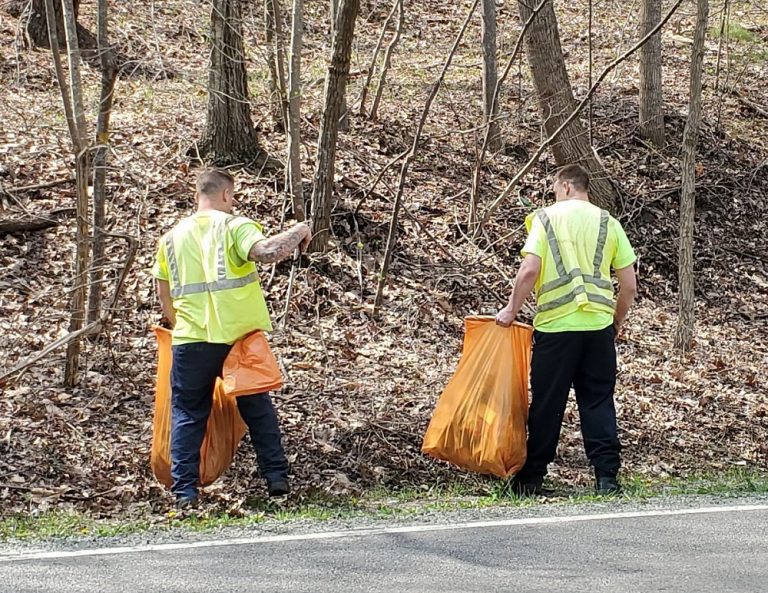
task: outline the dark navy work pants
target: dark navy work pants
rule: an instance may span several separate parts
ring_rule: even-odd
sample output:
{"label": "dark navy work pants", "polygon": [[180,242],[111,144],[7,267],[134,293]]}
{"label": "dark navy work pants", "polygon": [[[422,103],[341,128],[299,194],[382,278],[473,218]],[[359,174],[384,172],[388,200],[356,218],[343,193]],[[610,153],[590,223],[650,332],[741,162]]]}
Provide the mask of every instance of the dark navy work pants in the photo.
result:
{"label": "dark navy work pants", "polygon": [[[172,396],[171,459],[172,492],[179,498],[196,495],[199,479],[200,451],[211,409],[216,378],[221,376],[224,361],[230,351],[231,345],[199,342],[173,346],[173,361],[171,374]],[[268,483],[287,478],[288,465],[283,448],[276,412],[268,393],[237,397],[238,410],[247,426],[256,452],[261,475]]]}

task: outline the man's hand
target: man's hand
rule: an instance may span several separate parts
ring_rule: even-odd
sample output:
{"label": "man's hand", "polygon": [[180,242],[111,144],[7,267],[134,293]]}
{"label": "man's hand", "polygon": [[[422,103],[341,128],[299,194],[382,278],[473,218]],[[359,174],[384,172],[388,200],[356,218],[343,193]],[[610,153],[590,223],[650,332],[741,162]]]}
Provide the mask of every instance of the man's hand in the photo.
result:
{"label": "man's hand", "polygon": [[514,321],[516,316],[516,312],[508,305],[499,312],[496,317],[496,324],[502,327],[506,328],[511,326]]}

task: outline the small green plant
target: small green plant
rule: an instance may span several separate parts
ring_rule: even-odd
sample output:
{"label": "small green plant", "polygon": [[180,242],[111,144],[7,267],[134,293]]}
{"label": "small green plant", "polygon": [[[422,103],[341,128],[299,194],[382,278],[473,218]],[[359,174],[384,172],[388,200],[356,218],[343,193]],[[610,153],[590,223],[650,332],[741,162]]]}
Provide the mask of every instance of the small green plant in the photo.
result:
{"label": "small green plant", "polygon": [[[729,22],[722,32],[722,36],[726,38],[742,42],[753,42],[756,38],[755,34],[740,24]],[[721,37],[721,29],[719,26],[711,29],[710,34],[713,38],[717,38]]]}

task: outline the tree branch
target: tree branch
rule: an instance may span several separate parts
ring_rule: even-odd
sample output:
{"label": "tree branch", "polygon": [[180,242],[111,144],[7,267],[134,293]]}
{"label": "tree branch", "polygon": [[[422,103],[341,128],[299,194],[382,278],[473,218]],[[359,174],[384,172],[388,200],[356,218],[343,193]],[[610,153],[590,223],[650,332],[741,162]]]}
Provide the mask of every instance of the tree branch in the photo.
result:
{"label": "tree branch", "polygon": [[586,107],[600,85],[609,73],[651,39],[669,20],[681,5],[684,0],[677,0],[673,6],[660,22],[632,47],[618,57],[605,68],[588,92],[575,109],[553,134],[546,138],[522,169],[518,172],[492,204],[488,208],[474,232],[473,236],[477,237],[487,223],[490,218],[526,174],[531,170],[543,153],[560,135],[582,111]]}
{"label": "tree branch", "polygon": [[474,1],[446,59],[444,65],[438,78],[433,85],[422,112],[414,138],[412,146],[402,165],[390,223],[384,260],[374,303],[374,316],[380,306],[391,260],[396,236],[398,215],[402,204],[405,182],[410,165],[416,154],[423,129],[432,104],[441,86],[447,71],[477,7],[480,0]]}

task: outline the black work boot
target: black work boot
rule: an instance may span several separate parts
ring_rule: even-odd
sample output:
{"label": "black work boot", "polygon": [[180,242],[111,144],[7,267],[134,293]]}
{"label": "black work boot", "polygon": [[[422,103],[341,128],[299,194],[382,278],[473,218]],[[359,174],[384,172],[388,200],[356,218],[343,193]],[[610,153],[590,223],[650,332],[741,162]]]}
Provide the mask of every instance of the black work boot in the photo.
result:
{"label": "black work boot", "polygon": [[520,497],[540,496],[543,492],[543,477],[529,477],[516,475],[511,483],[511,492]]}
{"label": "black work boot", "polygon": [[198,506],[199,498],[197,494],[188,494],[176,498],[175,507],[176,505],[177,510],[182,511],[189,510]]}
{"label": "black work boot", "polygon": [[616,495],[621,494],[622,490],[616,476],[596,475],[596,493],[600,495]]}
{"label": "black work boot", "polygon": [[287,479],[278,479],[268,483],[267,487],[268,489],[268,494],[270,498],[275,498],[285,496],[290,493],[290,487]]}

